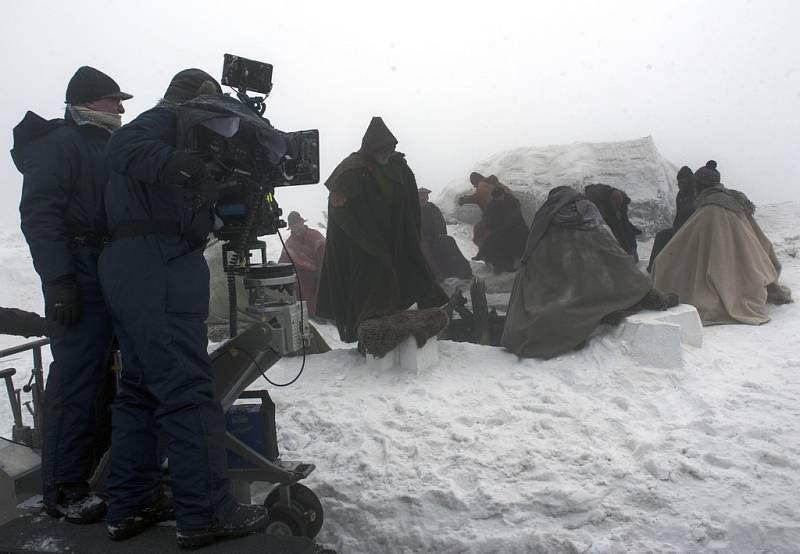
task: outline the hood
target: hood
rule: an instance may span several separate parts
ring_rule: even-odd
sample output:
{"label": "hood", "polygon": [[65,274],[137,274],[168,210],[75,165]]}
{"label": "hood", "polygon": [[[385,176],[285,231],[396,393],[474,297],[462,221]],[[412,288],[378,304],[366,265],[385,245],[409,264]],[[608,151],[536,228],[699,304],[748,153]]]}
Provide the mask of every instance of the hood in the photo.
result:
{"label": "hood", "polygon": [[47,120],[29,110],[18,125],[13,128],[13,146],[10,152],[15,165],[20,172],[24,171],[22,163],[22,153],[27,145],[44,136],[56,128],[67,123],[65,119],[59,119]]}
{"label": "hood", "polygon": [[381,117],[373,117],[366,131],[362,141],[361,151],[367,154],[371,154],[389,146],[396,146],[398,141],[385,124]]}

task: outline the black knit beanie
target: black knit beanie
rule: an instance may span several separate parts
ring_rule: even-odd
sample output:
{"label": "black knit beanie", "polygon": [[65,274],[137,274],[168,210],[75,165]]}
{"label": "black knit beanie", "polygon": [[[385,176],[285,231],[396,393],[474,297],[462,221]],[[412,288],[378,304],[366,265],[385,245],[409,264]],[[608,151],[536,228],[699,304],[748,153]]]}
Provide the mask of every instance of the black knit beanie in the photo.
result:
{"label": "black knit beanie", "polygon": [[706,188],[720,185],[721,179],[720,172],[716,169],[717,165],[716,161],[711,160],[706,163],[706,165],[696,170],[694,174],[694,178],[697,184],[701,188]]}

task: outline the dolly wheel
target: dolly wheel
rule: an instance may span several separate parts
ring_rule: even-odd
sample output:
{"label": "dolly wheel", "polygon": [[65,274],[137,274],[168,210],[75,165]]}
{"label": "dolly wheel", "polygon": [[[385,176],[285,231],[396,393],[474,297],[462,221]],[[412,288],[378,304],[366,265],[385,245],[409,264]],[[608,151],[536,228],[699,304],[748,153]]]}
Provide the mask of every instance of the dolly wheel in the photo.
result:
{"label": "dolly wheel", "polygon": [[323,524],[323,508],[319,499],[311,489],[299,483],[293,483],[291,487],[291,508],[280,504],[280,491],[276,488],[265,499],[264,504],[268,511],[271,521],[267,529],[267,534],[274,534],[304,536],[314,539],[321,529]]}

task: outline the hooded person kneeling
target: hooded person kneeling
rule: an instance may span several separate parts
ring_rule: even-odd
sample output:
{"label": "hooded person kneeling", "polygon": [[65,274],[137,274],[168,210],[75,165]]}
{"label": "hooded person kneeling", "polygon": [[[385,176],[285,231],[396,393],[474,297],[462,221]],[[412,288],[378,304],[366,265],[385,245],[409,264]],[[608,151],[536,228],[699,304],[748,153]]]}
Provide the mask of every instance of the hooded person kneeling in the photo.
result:
{"label": "hooded person kneeling", "polygon": [[550,191],[547,199],[535,216],[511,294],[501,345],[521,357],[551,358],[583,346],[598,324],[609,319],[619,320],[618,313],[646,309],[665,309],[677,304],[677,298],[664,296],[653,289],[648,278],[631,263],[631,259],[605,224],[595,204],[584,195],[568,187],[558,187]]}
{"label": "hooded person kneeling", "polygon": [[694,177],[698,193],[695,212],[672,238],[655,260],[653,271],[654,285],[660,289],[676,293],[686,302],[696,306],[704,325],[740,323],[758,325],[771,320],[764,312],[766,302],[781,303],[791,302],[791,290],[777,283],[781,268],[771,243],[754,219],[755,207],[743,193],[722,186],[716,162],[712,160],[696,171]]}

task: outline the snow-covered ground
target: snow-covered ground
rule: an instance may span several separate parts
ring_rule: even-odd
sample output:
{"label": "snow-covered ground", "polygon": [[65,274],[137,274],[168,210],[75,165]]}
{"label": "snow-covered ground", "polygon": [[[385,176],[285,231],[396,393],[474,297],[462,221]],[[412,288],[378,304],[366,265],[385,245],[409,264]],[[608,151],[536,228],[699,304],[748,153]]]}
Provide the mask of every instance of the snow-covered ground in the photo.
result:
{"label": "snow-covered ground", "polygon": [[[800,543],[800,311],[796,305],[768,308],[773,321],[761,327],[725,326],[706,328],[704,348],[685,347],[683,370],[666,370],[639,366],[622,353],[618,343],[609,338],[595,338],[585,350],[548,361],[520,360],[498,348],[440,342],[442,362],[425,374],[371,373],[353,349],[340,349],[310,358],[298,386],[271,393],[278,407],[279,440],[285,457],[313,461],[319,467],[307,483],[322,497],[327,516],[321,539],[349,553],[417,552],[798,552]],[[757,215],[784,263],[784,282],[800,292],[799,229],[800,203],[788,203],[762,208]],[[297,370],[297,359],[280,362],[276,377],[289,377]]]}
{"label": "snow-covered ground", "polygon": [[[326,522],[319,538],[344,553],[713,552],[798,552],[800,542],[800,306],[768,307],[773,322],[760,327],[728,326],[705,328],[703,348],[684,347],[684,368],[674,371],[636,365],[610,337],[596,337],[585,350],[545,362],[519,359],[498,348],[440,341],[441,363],[420,375],[393,371],[375,374],[355,351],[333,341],[335,350],[308,358],[303,377],[292,387],[271,391],[276,407],[282,457],[312,462],[318,466],[306,483],[322,498]],[[799,230],[800,202],[763,207],[756,215],[784,263],[783,282],[800,292]],[[0,302],[37,310],[38,286],[20,238],[6,234],[0,257]],[[301,361],[290,357],[269,371],[278,381],[293,376]],[[489,289],[502,296],[506,282],[490,280]],[[465,229],[452,229],[470,256]],[[0,401],[0,423],[10,424],[5,403]],[[335,337],[335,329],[324,325],[323,335]],[[643,258],[649,254],[649,245],[641,247]]]}

